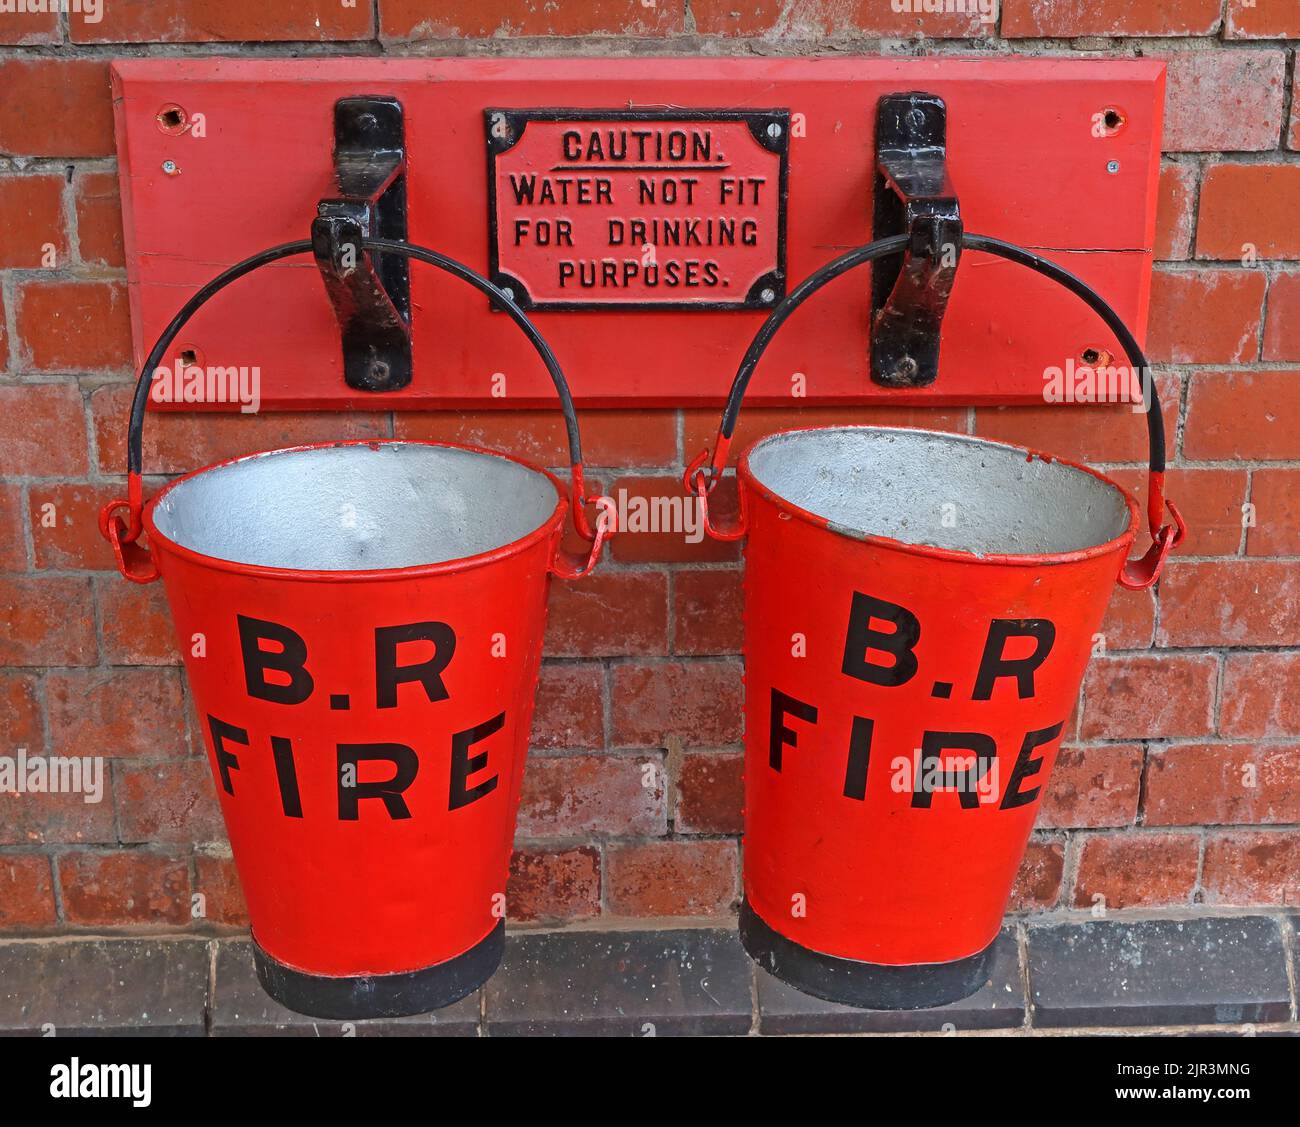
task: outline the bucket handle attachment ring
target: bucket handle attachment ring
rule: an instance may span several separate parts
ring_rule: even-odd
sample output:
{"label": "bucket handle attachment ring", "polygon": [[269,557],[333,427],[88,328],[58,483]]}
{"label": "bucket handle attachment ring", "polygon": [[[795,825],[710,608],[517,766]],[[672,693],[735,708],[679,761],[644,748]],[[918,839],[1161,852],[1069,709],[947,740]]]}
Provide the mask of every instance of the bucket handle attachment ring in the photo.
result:
{"label": "bucket handle attachment ring", "polygon": [[[141,369],[134,391],[127,436],[127,498],[110,501],[99,514],[100,532],[112,544],[119,571],[129,581],[144,584],[159,579],[159,571],[147,548],[136,543],[143,531],[143,429],[152,376],[180,331],[209,299],[232,283],[262,267],[281,260],[314,252],[313,240],[304,239],[269,248],[232,266],[209,281],[186,302],[159,337]],[[592,545],[585,561],[552,564],[552,573],[563,578],[576,578],[588,574],[598,561],[604,543],[616,530],[613,507],[602,505],[597,527],[592,529],[586,510],[589,499],[586,492],[579,428],[570,388],[555,355],[534,324],[505,292],[475,270],[439,252],[398,239],[362,238],[360,248],[368,252],[390,253],[424,262],[465,281],[492,299],[524,333],[548,371],[556,390],[565,421],[571,469],[570,507],[576,531]]]}
{"label": "bucket handle attachment ring", "polygon": [[[1105,323],[1123,347],[1133,371],[1140,374],[1148,433],[1149,459],[1147,518],[1152,545],[1141,559],[1126,561],[1116,581],[1128,590],[1142,590],[1155,583],[1170,552],[1184,540],[1187,526],[1175,504],[1165,497],[1165,433],[1158,395],[1147,358],[1130,330],[1111,306],[1087,283],[1057,264],[1018,245],[984,235],[962,233],[962,248],[986,253],[1020,264],[1053,280],[1083,300]],[[715,529],[708,522],[707,499],[724,474],[743,398],[756,366],[778,330],[800,305],[834,279],[862,264],[906,251],[910,236],[903,234],[877,240],[842,254],[809,275],[774,308],[759,329],[743,357],[731,387],[712,451],[706,449],[687,466],[683,480],[685,490],[700,499],[705,528],[719,540],[738,540],[746,534],[744,507],[736,525]],[[1163,523],[1166,509],[1173,523]]]}

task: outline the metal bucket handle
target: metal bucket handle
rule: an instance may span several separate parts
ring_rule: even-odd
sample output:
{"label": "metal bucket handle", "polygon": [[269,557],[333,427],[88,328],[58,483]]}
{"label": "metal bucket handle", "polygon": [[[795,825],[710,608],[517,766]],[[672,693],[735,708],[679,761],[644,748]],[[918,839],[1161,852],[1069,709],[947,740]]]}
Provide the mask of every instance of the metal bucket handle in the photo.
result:
{"label": "metal bucket handle", "polygon": [[[147,549],[136,543],[143,530],[142,448],[144,419],[151,386],[150,374],[155,371],[180,330],[211,297],[238,279],[268,264],[314,251],[309,238],[269,248],[234,265],[203,285],[173,318],[149,354],[137,380],[129,422],[127,446],[128,498],[108,502],[99,513],[100,532],[112,544],[120,573],[133,582],[150,583],[160,575]],[[603,504],[594,531],[588,519],[579,427],[570,390],[556,357],[536,327],[506,293],[474,270],[436,251],[402,241],[380,238],[361,239],[361,249],[395,254],[425,262],[466,281],[498,303],[522,331],[541,358],[555,386],[565,420],[571,467],[571,506],[575,529],[592,545],[585,561],[560,551],[551,566],[552,573],[567,580],[587,575],[598,561],[605,540],[614,532],[612,507]],[[128,512],[127,523],[118,515],[120,510]]]}
{"label": "metal bucket handle", "polygon": [[[1143,398],[1149,436],[1149,468],[1147,514],[1152,545],[1140,560],[1127,560],[1117,579],[1124,588],[1139,590],[1151,586],[1159,576],[1169,552],[1185,539],[1186,525],[1176,506],[1164,496],[1165,458],[1164,425],[1156,387],[1147,374],[1150,368],[1141,347],[1115,310],[1090,286],[1062,267],[1019,246],[988,236],[964,233],[961,240],[963,248],[985,252],[1025,266],[1061,284],[1084,301],[1104,321],[1121,344],[1133,369],[1142,374]],[[829,282],[859,265],[905,251],[910,236],[903,234],[878,240],[842,254],[807,277],[771,312],[754,337],[739,366],[727,400],[712,454],[706,449],[687,467],[683,480],[687,492],[698,496],[705,526],[717,540],[738,540],[746,534],[743,501],[738,523],[726,529],[709,523],[708,496],[722,478],[745,390],[758,363],[779,328],[798,307]],[[1166,506],[1174,524],[1161,524]]]}

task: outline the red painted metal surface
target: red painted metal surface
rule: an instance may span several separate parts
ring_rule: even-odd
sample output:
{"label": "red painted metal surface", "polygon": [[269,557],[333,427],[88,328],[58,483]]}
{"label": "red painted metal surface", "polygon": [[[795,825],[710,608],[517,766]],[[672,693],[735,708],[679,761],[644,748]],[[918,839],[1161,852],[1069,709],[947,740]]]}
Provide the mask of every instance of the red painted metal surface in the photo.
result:
{"label": "red painted metal surface", "polygon": [[[1061,555],[985,556],[844,535],[756,482],[745,454],[740,465],[747,535],[745,587],[746,730],[744,891],[748,904],[773,930],[811,951],[876,964],[906,966],[959,960],[983,951],[995,938],[1106,607],[1139,522],[1137,503],[1125,492],[1132,519],[1125,534],[1096,548]],[[997,751],[987,800],[939,790],[919,804],[914,789],[920,748],[935,749],[944,772],[969,751],[969,742],[942,733],[991,737]],[[1021,628],[1027,619],[1051,622],[1055,638],[1025,684],[1002,672],[981,695],[979,682],[1001,656],[1012,662],[1034,656],[1040,643]],[[860,661],[878,668],[909,668],[898,684],[878,684],[846,671]],[[907,639],[912,617],[920,634]]]}
{"label": "red painted metal surface", "polygon": [[[354,976],[408,972],[446,962],[483,941],[504,916],[504,892],[534,701],[549,582],[568,505],[558,479],[554,512],[533,534],[489,553],[429,566],[367,572],[285,570],[232,563],[186,550],[159,533],[152,516],[160,501],[191,473],[171,484],[145,507],[144,521],[153,557],[163,580],[256,941],[277,962],[315,975]],[[363,786],[394,778],[403,769],[387,744],[413,751],[418,769],[390,801],[374,796],[351,801],[340,770],[348,756],[358,759],[355,783]],[[387,660],[407,667],[434,659],[443,696],[415,679],[402,680],[387,700],[380,684]],[[378,632],[428,620],[441,624],[436,641],[416,639],[385,650]],[[304,700],[276,700],[275,686],[293,686],[301,666],[311,681]],[[300,639],[306,654],[286,653],[285,637]]]}
{"label": "red painted metal surface", "polygon": [[[114,75],[131,301],[138,359],[185,298],[221,267],[266,246],[305,236],[317,200],[331,191],[332,106],[342,95],[392,93],[405,106],[410,167],[410,237],[484,271],[490,265],[485,108],[787,108],[792,113],[788,216],[788,277],[796,279],[870,236],[875,103],[883,93],[925,88],[948,102],[950,164],[967,227],[1041,249],[1099,289],[1140,336],[1146,325],[1164,69],[1152,60],[975,59],[485,59],[117,60]],[[263,406],[275,408],[530,406],[548,402],[548,376],[523,341],[504,340],[486,300],[447,279],[416,273],[412,279],[416,381],[405,391],[372,396],[349,390],[342,380],[338,332],[314,264],[280,264],[202,310],[175,347],[203,366],[259,367]],[[804,375],[805,402],[1042,402],[1043,368],[1062,365],[1091,348],[1114,353],[1116,344],[1066,293],[1005,263],[972,252],[959,273],[943,331],[943,376],[931,389],[890,390],[873,385],[868,377],[867,278],[841,280],[766,355],[749,393],[754,402],[789,403],[795,373]],[[560,355],[583,405],[718,403],[741,345],[761,322],[762,312],[615,309],[537,312],[536,323]],[[180,105],[192,127],[180,133],[157,116],[167,105]],[[1097,124],[1108,109],[1117,111],[1118,128]]]}

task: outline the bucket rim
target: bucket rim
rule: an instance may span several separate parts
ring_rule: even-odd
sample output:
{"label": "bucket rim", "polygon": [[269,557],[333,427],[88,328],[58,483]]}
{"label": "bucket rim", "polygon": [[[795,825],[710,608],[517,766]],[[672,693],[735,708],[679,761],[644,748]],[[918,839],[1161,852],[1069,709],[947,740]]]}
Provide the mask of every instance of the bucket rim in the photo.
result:
{"label": "bucket rim", "polygon": [[[569,506],[566,488],[556,475],[528,460],[515,455],[471,444],[434,440],[391,438],[363,438],[337,440],[274,448],[231,457],[193,470],[170,481],[145,504],[142,520],[151,546],[156,546],[162,554],[171,554],[197,565],[248,576],[303,582],[362,582],[426,577],[460,572],[484,566],[520,554],[540,541],[558,533]],[[294,569],[238,562],[207,555],[184,546],[159,531],[154,520],[155,507],[175,488],[203,474],[242,462],[270,456],[354,446],[417,446],[453,449],[512,462],[547,478],[557,493],[557,502],[547,518],[536,528],[524,536],[488,551],[434,563],[394,568],[351,570]]]}
{"label": "bucket rim", "polygon": [[[762,436],[749,444],[740,456],[736,470],[745,487],[804,522],[845,539],[904,554],[971,564],[1003,566],[1042,566],[1082,562],[1122,551],[1125,556],[1140,527],[1140,508],[1132,493],[1112,478],[1085,464],[1019,444],[921,427],[887,426],[864,424],[832,424],[789,428]],[[922,435],[1025,454],[1027,461],[1039,460],[1064,466],[1088,475],[1118,492],[1128,507],[1130,520],[1125,531],[1100,544],[1066,552],[1046,553],[979,553],[912,543],[881,535],[864,533],[838,525],[788,500],[758,480],[750,465],[750,457],[760,447],[779,438],[812,431],[894,433]]]}

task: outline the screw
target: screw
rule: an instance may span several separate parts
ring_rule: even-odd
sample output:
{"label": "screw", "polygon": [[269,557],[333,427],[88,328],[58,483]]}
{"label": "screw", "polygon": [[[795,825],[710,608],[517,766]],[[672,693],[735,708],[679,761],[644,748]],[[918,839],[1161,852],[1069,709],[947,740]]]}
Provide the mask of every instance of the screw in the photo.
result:
{"label": "screw", "polygon": [[770,288],[764,288],[760,294],[760,300],[765,304],[771,304],[775,299],[776,295],[774,290]]}
{"label": "screw", "polygon": [[1106,166],[1107,172],[1111,174],[1116,174],[1120,169],[1120,162],[1117,160],[1110,160]]}
{"label": "screw", "polygon": [[515,296],[513,290],[509,287],[502,287],[501,291],[509,300],[514,301]]}
{"label": "screw", "polygon": [[387,362],[380,360],[374,360],[370,365],[370,376],[377,383],[387,383],[390,377],[390,368]]}
{"label": "screw", "polygon": [[174,176],[179,174],[179,168],[175,161],[168,159],[163,162],[162,167],[163,172],[168,175]]}
{"label": "screw", "polygon": [[901,380],[908,380],[915,376],[918,370],[918,365],[916,360],[909,356],[904,356],[897,363],[894,370],[894,377]]}
{"label": "screw", "polygon": [[782,128],[779,123],[773,122],[768,125],[766,131],[767,135],[774,140],[780,137],[782,133]]}

